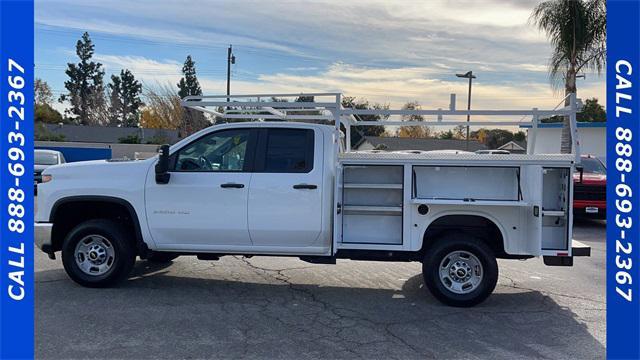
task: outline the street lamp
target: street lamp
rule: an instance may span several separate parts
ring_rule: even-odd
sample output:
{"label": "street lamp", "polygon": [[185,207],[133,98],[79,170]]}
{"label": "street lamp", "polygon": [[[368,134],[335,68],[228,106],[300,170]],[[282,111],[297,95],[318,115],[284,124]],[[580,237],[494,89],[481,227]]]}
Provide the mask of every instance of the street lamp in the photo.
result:
{"label": "street lamp", "polygon": [[[470,111],[471,101],[471,97],[472,79],[476,78],[472,71],[468,71],[467,73],[463,74],[456,74],[457,77],[461,78],[465,78],[469,79],[468,96],[468,103],[467,110]],[[467,123],[468,123],[466,131],[466,149],[468,152],[469,148],[469,135],[470,137],[469,131],[470,127],[469,124],[470,118],[470,114],[467,114]]]}

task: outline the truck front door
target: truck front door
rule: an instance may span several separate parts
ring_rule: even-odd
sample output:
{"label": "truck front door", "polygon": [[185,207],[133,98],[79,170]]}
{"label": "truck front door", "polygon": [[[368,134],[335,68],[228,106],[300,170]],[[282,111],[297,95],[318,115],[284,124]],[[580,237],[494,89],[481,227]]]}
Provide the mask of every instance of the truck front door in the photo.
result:
{"label": "truck front door", "polygon": [[204,135],[172,154],[173,170],[168,184],[156,184],[154,175],[148,176],[146,195],[147,219],[152,237],[159,249],[184,250],[198,250],[215,249],[215,246],[244,246],[251,245],[247,221],[247,200],[257,136],[256,130],[243,128],[214,131]]}
{"label": "truck front door", "polygon": [[252,176],[249,191],[248,221],[251,240],[255,246],[301,247],[313,246],[318,239],[322,229],[323,149],[322,131],[305,128],[268,128],[260,130],[255,162],[255,171]]}

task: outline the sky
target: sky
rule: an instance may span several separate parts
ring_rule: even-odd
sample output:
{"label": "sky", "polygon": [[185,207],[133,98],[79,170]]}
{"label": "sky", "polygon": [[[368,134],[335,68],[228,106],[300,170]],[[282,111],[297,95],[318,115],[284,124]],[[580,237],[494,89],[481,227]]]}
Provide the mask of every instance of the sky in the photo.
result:
{"label": "sky", "polygon": [[[155,0],[151,1],[37,0],[35,7],[35,32],[36,76],[50,83],[56,98],[64,92],[65,70],[67,62],[77,62],[75,44],[84,31],[88,31],[95,45],[95,59],[104,65],[106,82],[111,74],[127,68],[147,87],[178,83],[183,60],[190,54],[196,62],[197,75],[205,95],[224,94],[226,90],[226,58],[228,45],[232,43],[237,64],[232,65],[231,93],[335,92],[397,107],[409,101],[417,101],[425,108],[449,108],[449,93],[457,93],[457,108],[466,107],[468,80],[456,78],[455,74],[472,70],[477,77],[473,83],[472,109],[506,109],[553,108],[563,96],[562,91],[553,90],[546,71],[551,49],[544,35],[528,22],[531,11],[538,1],[527,0],[389,1],[380,0],[272,1],[175,1]],[[578,98],[596,97],[605,105],[605,74],[586,73],[586,78],[578,80]],[[56,108],[63,109],[66,104],[57,104]]]}

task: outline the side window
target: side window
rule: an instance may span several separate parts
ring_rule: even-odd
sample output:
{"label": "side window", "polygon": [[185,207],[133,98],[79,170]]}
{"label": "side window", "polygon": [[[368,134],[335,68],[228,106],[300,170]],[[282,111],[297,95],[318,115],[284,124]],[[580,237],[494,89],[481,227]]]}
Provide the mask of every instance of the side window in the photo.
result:
{"label": "side window", "polygon": [[178,151],[175,162],[175,170],[185,172],[239,172],[245,170],[245,157],[250,136],[250,130],[246,129],[235,129],[215,132],[207,135],[187,145]]}
{"label": "side window", "polygon": [[305,173],[309,172],[313,169],[314,147],[314,134],[313,130],[301,129],[269,129],[267,132],[266,147],[264,165],[264,172],[277,173]]}

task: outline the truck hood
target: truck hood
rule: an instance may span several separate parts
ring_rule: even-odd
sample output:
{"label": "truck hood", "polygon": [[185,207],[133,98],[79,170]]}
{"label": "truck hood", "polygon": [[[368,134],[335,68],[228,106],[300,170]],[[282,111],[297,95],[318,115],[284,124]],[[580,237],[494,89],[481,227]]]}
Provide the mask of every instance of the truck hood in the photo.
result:
{"label": "truck hood", "polygon": [[41,172],[50,167],[54,165],[49,165],[35,164],[34,167],[34,172]]}
{"label": "truck hood", "polygon": [[56,179],[74,177],[92,178],[97,177],[108,177],[124,175],[138,169],[147,168],[151,159],[146,160],[118,161],[98,160],[75,162],[51,166],[45,169],[43,173],[52,175]]}

